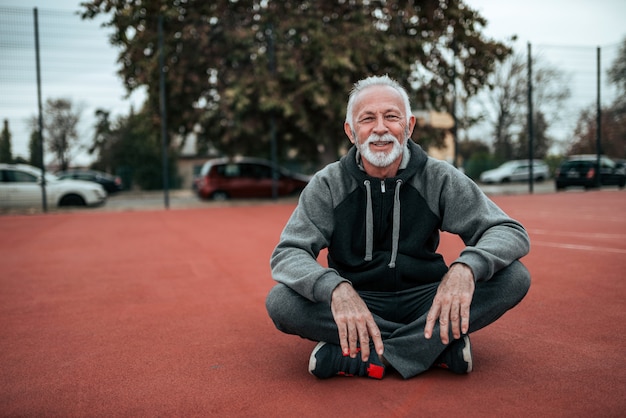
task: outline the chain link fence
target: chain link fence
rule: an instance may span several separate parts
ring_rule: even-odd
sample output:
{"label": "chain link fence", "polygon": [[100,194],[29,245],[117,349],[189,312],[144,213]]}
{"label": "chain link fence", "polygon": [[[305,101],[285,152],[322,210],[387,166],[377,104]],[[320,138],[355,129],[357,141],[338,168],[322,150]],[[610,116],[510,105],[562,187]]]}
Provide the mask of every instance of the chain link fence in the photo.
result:
{"label": "chain link fence", "polygon": [[[38,23],[42,106],[49,99],[68,99],[79,113],[80,121],[78,126],[79,142],[71,155],[73,164],[87,164],[90,160],[87,150],[93,140],[96,109],[104,109],[115,115],[127,114],[132,106],[139,107],[143,99],[140,93],[127,97],[120,78],[116,74],[117,51],[108,43],[106,28],[101,27],[104,19],[82,20],[77,12],[37,9]],[[11,134],[12,152],[14,158],[30,159],[29,141],[34,128],[33,122],[38,116],[37,78],[35,32],[35,13],[33,9],[0,7],[0,110],[0,120],[6,120]],[[46,158],[47,165],[52,162],[49,154]]]}

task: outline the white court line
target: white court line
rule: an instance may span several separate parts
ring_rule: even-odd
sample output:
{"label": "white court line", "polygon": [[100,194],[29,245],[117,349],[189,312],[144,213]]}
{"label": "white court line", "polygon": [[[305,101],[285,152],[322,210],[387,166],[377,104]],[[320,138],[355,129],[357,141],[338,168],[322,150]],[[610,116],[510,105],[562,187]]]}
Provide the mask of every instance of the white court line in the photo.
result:
{"label": "white court line", "polygon": [[626,240],[626,234],[600,233],[585,233],[566,231],[554,231],[539,229],[532,229],[527,231],[531,234],[543,235],[560,236],[576,237],[589,238],[612,239],[621,239]]}
{"label": "white court line", "polygon": [[550,247],[566,249],[586,251],[603,252],[622,254],[626,254],[626,249],[622,249],[610,247],[606,247],[592,246],[571,244],[559,243],[548,242],[532,240],[531,243],[531,248],[536,245]]}

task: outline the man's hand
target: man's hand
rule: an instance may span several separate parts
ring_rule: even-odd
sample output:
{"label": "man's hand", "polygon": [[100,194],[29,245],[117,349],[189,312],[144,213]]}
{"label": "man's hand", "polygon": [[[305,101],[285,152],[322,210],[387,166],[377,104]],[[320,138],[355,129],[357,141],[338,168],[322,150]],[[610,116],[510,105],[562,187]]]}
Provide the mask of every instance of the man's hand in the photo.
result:
{"label": "man's hand", "polygon": [[384,349],[380,331],[373,318],[371,313],[366,305],[358,294],[350,284],[344,282],[335,288],[332,294],[331,306],[331,310],[338,328],[340,344],[343,353],[355,359],[360,345],[362,361],[368,361],[370,350],[369,342],[371,337],[377,353],[382,356]]}
{"label": "man's hand", "polygon": [[443,278],[439,286],[431,307],[428,314],[424,332],[426,338],[430,339],[437,319],[439,320],[440,328],[440,337],[443,344],[448,344],[449,340],[449,330],[451,329],[455,339],[460,338],[462,334],[466,334],[469,329],[470,306],[475,288],[473,273],[469,267],[463,264],[458,263],[453,265],[448,272]]}

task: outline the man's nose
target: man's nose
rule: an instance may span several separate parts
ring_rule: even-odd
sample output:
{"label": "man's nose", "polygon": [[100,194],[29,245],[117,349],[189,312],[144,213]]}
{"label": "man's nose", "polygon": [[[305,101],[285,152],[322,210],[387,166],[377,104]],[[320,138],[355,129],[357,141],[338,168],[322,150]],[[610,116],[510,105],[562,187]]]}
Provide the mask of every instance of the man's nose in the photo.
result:
{"label": "man's nose", "polygon": [[374,129],[375,132],[379,133],[383,133],[388,131],[388,129],[385,123],[385,119],[383,114],[376,116],[376,123]]}

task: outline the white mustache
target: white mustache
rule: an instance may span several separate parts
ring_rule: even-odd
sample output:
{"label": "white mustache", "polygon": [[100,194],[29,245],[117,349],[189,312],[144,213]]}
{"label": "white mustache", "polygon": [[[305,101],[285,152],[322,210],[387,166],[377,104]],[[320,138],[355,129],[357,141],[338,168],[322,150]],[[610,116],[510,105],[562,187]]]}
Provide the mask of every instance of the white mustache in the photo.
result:
{"label": "white mustache", "polygon": [[369,144],[377,142],[394,142],[398,144],[399,144],[398,140],[393,135],[389,134],[379,135],[375,134],[371,134],[368,138],[365,143]]}

